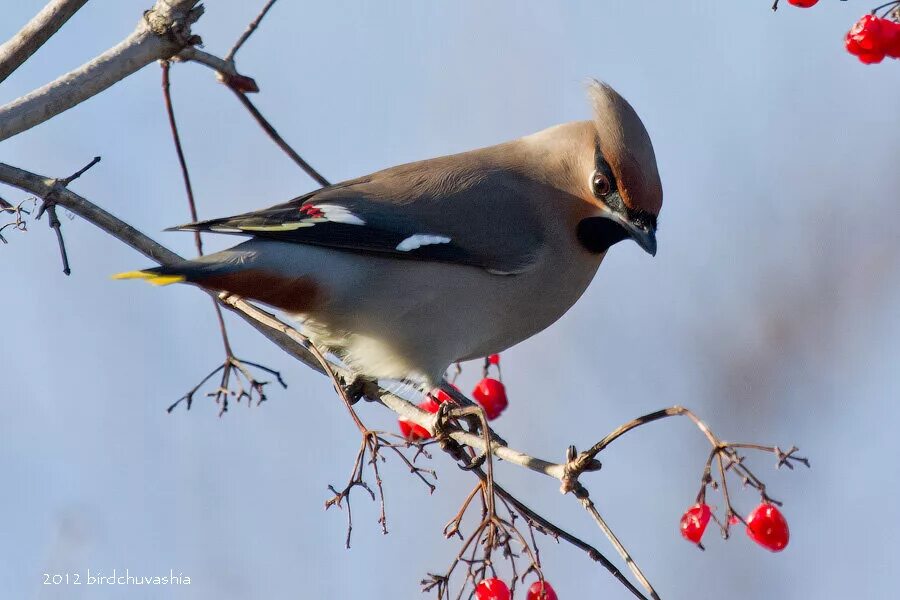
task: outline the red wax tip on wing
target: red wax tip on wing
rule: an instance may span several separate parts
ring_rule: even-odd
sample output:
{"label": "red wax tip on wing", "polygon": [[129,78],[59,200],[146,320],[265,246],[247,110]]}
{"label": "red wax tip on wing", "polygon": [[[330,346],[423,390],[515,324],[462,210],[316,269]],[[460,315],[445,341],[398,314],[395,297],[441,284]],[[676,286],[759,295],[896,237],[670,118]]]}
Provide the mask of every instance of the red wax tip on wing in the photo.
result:
{"label": "red wax tip on wing", "polygon": [[323,211],[317,207],[313,205],[308,204],[300,207],[299,211],[311,218],[319,218],[325,215],[324,214]]}

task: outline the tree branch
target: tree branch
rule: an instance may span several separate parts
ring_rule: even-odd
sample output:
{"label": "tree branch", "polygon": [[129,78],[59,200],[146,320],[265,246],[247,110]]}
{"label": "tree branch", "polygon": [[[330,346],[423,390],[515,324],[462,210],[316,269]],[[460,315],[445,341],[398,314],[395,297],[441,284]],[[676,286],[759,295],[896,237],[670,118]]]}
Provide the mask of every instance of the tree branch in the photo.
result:
{"label": "tree branch", "polygon": [[9,40],[0,46],[0,82],[4,81],[7,77],[15,71],[51,37],[85,4],[88,0],[52,0],[19,31]]}
{"label": "tree branch", "polygon": [[135,29],[126,39],[97,57],[74,70],[18,99],[0,107],[0,141],[27,130],[73,107],[99,93],[156,60],[169,58],[189,46],[200,42],[199,38],[191,35],[190,27],[203,13],[203,6],[194,7],[200,0],[158,0],[153,8],[145,13]]}
{"label": "tree branch", "polygon": [[217,78],[220,82],[226,83],[232,78],[239,77],[253,82],[252,78],[241,75],[237,70],[234,63],[226,61],[214,55],[199,49],[193,46],[189,46],[183,50],[177,55],[172,57],[173,60],[184,62],[195,62],[207,66],[216,72]]}

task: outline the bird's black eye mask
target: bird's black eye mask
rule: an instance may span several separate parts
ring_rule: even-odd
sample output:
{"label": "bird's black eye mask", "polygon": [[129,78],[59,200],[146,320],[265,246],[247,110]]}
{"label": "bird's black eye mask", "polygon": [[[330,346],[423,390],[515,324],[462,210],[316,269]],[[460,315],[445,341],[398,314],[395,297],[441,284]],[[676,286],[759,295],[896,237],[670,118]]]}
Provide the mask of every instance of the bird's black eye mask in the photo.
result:
{"label": "bird's black eye mask", "polygon": [[[627,221],[639,227],[655,231],[657,226],[657,217],[647,211],[629,208],[624,202],[619,192],[618,183],[611,169],[598,150],[595,170],[591,175],[590,183],[593,194],[612,211]],[[595,253],[606,252],[612,245],[631,237],[628,231],[620,224],[608,218],[602,217],[592,217],[582,220],[577,227],[577,237],[582,246],[590,252]]]}
{"label": "bird's black eye mask", "polygon": [[591,182],[592,191],[597,198],[613,211],[632,223],[640,227],[656,230],[657,226],[657,216],[646,211],[626,206],[619,192],[618,182],[609,166],[597,150],[596,169],[592,175]]}

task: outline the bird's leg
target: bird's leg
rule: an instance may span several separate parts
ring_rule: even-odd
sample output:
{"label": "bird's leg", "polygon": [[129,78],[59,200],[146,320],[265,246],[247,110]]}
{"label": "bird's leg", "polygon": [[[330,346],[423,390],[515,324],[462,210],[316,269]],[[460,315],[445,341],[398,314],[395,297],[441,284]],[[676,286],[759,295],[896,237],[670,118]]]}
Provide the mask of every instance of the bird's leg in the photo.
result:
{"label": "bird's leg", "polygon": [[379,398],[379,387],[376,379],[362,375],[356,375],[346,388],[347,395],[351,405],[356,404],[360,399],[365,398],[370,401]]}
{"label": "bird's leg", "polygon": [[454,428],[459,429],[458,423],[453,423],[457,418],[450,415],[450,412],[458,409],[446,402],[440,404],[436,417],[434,428],[434,437],[438,442],[441,448],[451,456],[455,460],[461,463],[460,468],[464,470],[471,470],[476,469],[482,465],[485,459],[484,455],[475,457],[474,453],[469,454],[464,447],[448,436],[448,429]]}

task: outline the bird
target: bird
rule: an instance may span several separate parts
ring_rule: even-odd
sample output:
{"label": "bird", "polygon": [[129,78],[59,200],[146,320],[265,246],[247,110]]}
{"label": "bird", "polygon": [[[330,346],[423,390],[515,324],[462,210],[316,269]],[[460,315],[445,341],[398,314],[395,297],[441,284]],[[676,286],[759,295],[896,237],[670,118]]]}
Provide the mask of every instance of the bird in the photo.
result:
{"label": "bird", "polygon": [[569,310],[587,289],[611,245],[630,239],[655,257],[657,221],[662,204],[662,188],[651,138],[633,107],[609,85],[593,79],[588,85],[592,119],[566,123],[490,147],[404,164],[313,191],[285,203],[240,215],[188,223],[169,230],[245,235],[250,238],[227,250],[183,262],[115,275],[117,279],[144,279],[158,286],[185,282],[213,292],[228,292],[272,307],[299,321],[301,329],[318,349],[333,353],[360,379],[410,382],[427,392],[436,388],[452,363],[496,354],[544,330]]}

